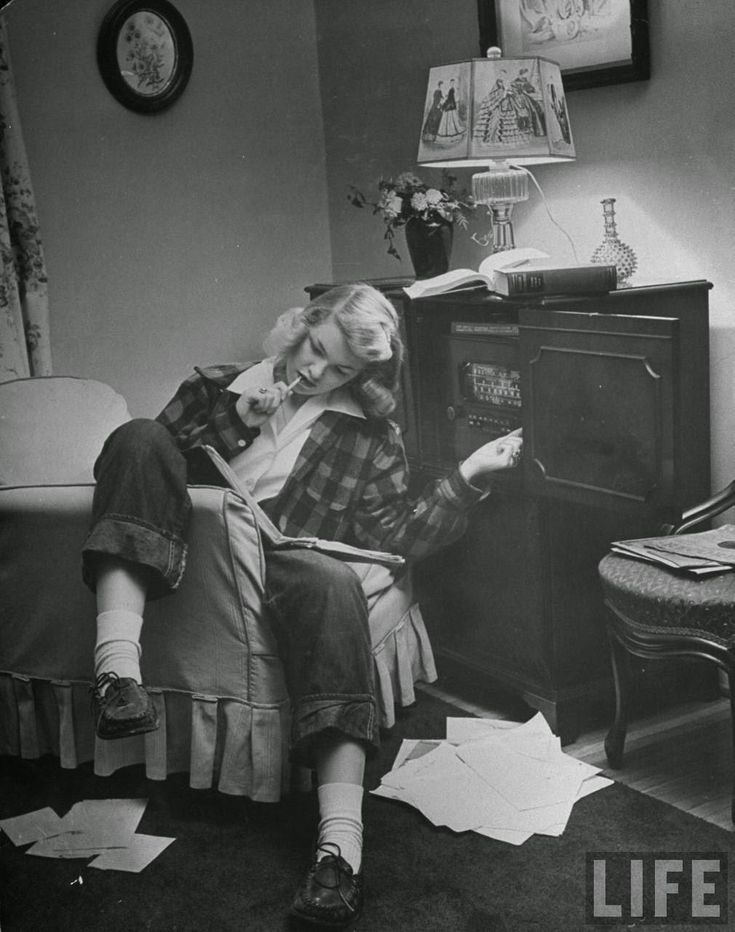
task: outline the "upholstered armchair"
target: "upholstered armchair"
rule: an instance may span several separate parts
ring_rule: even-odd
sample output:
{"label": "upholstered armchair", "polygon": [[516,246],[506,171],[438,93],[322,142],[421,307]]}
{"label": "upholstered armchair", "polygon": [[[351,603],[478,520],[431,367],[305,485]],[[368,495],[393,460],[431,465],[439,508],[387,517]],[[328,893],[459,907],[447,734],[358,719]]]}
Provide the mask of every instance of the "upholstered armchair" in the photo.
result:
{"label": "upholstered armchair", "polygon": [[[58,756],[63,767],[72,768],[93,759],[96,774],[107,775],[128,764],[144,763],[148,778],[164,780],[168,773],[187,771],[192,788],[210,787],[259,801],[276,801],[291,783],[288,760],[289,702],[273,638],[262,612],[263,577],[261,544],[249,507],[234,491],[210,486],[191,486],[193,509],[187,569],[181,588],[169,597],[148,604],[143,635],[143,675],[162,720],[157,732],[115,741],[101,741],[94,736],[89,705],[95,633],[95,599],[81,581],[80,548],[89,526],[94,485],[91,466],[107,434],[130,417],[124,399],[101,382],[65,377],[45,377],[0,383],[0,754],[34,758],[47,753]],[[370,607],[370,623],[383,726],[393,725],[395,706],[415,702],[414,682],[436,678],[431,649],[418,605],[412,599],[408,575],[400,588],[395,587]]]}

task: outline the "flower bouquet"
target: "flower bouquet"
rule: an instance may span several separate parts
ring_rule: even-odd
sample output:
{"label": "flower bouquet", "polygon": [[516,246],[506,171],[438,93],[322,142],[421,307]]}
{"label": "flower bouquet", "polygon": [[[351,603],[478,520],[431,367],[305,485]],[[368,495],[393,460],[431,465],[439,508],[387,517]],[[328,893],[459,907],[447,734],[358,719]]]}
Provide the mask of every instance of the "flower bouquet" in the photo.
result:
{"label": "flower bouquet", "polygon": [[354,186],[350,186],[349,200],[356,208],[372,207],[373,214],[380,215],[385,227],[384,238],[388,244],[387,254],[401,260],[394,241],[396,230],[411,221],[416,221],[430,228],[435,228],[452,223],[466,229],[468,222],[466,213],[474,209],[472,198],[465,192],[455,191],[456,178],[445,170],[442,174],[442,187],[431,187],[411,172],[405,172],[392,179],[379,179],[378,184],[378,200],[369,201],[363,193]]}

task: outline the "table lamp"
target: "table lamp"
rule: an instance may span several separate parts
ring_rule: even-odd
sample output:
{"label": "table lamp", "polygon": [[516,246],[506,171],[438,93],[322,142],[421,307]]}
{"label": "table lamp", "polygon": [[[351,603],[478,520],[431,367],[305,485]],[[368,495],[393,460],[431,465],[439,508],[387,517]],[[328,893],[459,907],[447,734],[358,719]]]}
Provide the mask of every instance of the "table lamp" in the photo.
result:
{"label": "table lamp", "polygon": [[575,152],[559,65],[541,57],[504,59],[499,48],[491,47],[486,57],[430,68],[417,162],[423,165],[444,168],[480,167],[486,169],[472,176],[472,193],[476,202],[487,206],[492,218],[492,232],[479,243],[485,245],[493,244],[493,252],[514,248],[515,244],[511,215],[514,203],[528,199],[528,172],[521,166],[560,161],[574,161]]}

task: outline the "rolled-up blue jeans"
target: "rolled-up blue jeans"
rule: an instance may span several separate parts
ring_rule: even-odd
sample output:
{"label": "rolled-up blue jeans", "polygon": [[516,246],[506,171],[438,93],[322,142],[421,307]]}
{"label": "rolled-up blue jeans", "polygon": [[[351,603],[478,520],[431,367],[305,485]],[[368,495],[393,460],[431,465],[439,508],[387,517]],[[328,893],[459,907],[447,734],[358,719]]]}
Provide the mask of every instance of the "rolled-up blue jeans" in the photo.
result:
{"label": "rolled-up blue jeans", "polygon": [[[266,571],[264,605],[266,618],[272,626],[283,664],[292,710],[291,756],[294,761],[313,767],[315,751],[326,742],[348,738],[362,742],[369,751],[379,746],[376,695],[366,599],[357,575],[346,563],[312,550],[275,550],[264,541]],[[152,419],[132,419],[109,436],[96,462],[92,526],[82,550],[84,580],[94,591],[97,562],[109,555],[148,569],[148,598],[159,598],[176,589],[185,571],[187,526],[191,508],[188,484],[224,485],[224,480],[205,456],[182,453],[165,427]]]}

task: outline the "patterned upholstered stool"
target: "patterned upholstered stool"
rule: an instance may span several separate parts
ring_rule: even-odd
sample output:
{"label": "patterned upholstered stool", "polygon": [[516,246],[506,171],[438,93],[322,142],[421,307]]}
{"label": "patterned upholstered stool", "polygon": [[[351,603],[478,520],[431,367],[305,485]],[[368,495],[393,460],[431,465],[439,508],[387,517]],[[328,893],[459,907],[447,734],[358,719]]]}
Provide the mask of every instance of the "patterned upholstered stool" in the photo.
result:
{"label": "patterned upholstered stool", "polygon": [[[735,745],[735,572],[697,579],[675,573],[655,565],[610,553],[601,560],[599,570],[605,603],[609,610],[608,632],[610,640],[616,696],[615,719],[604,743],[608,761],[611,768],[622,767],[628,716],[631,673],[630,655],[649,660],[663,660],[676,657],[693,657],[713,662],[726,674],[730,688],[733,740]],[[680,525],[665,530],[675,534],[686,532],[735,505],[735,481],[727,488],[704,503],[686,512]],[[735,823],[735,776],[734,772],[732,817]]]}

